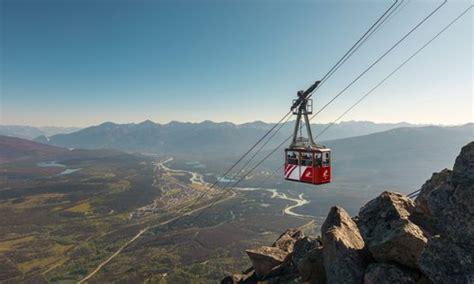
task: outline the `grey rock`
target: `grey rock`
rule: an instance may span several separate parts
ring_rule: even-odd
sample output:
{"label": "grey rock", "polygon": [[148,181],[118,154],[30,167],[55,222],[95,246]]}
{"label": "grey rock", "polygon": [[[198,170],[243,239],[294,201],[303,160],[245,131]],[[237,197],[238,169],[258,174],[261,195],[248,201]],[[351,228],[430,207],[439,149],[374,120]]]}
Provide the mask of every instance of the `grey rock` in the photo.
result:
{"label": "grey rock", "polygon": [[463,186],[472,188],[474,185],[474,141],[468,144],[462,148],[460,155],[456,159],[455,164],[453,168],[452,182],[455,187],[459,185],[463,185]]}
{"label": "grey rock", "polygon": [[355,223],[344,209],[336,206],[332,207],[321,229],[322,235],[324,264],[326,275],[327,283],[362,283],[367,262],[364,242]]}
{"label": "grey rock", "polygon": [[450,239],[454,242],[469,249],[472,252],[474,244],[474,161],[474,142],[470,142],[467,146],[463,147],[460,154],[457,158],[452,172],[446,170],[434,175],[422,188],[416,202],[417,212],[420,212],[425,220],[430,225],[431,230],[442,236]]}
{"label": "grey rock", "polygon": [[391,192],[383,192],[382,194],[365,205],[360,211],[358,225],[362,236],[365,241],[372,256],[379,262],[394,262],[411,267],[416,268],[420,256],[427,242],[427,238],[421,228],[409,220],[410,215],[414,208],[414,202],[402,194]]}
{"label": "grey rock", "polygon": [[419,193],[415,201],[415,212],[425,215],[431,215],[429,204],[428,206],[428,199],[432,192],[441,186],[446,184],[450,182],[451,176],[452,171],[448,169],[445,169],[438,173],[434,173],[430,179],[425,182],[421,188]]}
{"label": "grey rock", "polygon": [[421,277],[418,273],[404,269],[394,264],[384,263],[371,263],[367,268],[364,278],[364,284],[406,284],[417,283],[417,280]]}
{"label": "grey rock", "polygon": [[436,283],[474,283],[474,253],[463,248],[448,239],[437,236],[430,239],[426,248],[423,252],[420,259],[419,265],[423,273],[431,280]]}
{"label": "grey rock", "polygon": [[256,249],[250,250],[245,250],[250,259],[253,265],[256,274],[258,278],[262,278],[266,276],[276,267],[282,264],[288,256],[288,252],[283,251],[279,248],[275,247],[262,246],[262,247]]}
{"label": "grey rock", "polygon": [[292,252],[295,244],[297,240],[304,238],[304,233],[299,229],[289,229],[279,236],[279,237],[272,246],[277,247],[284,251],[288,252]]}
{"label": "grey rock", "polygon": [[305,237],[295,242],[294,248],[291,256],[292,256],[291,260],[294,267],[297,267],[300,260],[305,256],[312,250],[321,246],[322,245],[319,241],[314,238],[309,237]]}
{"label": "grey rock", "polygon": [[322,245],[311,250],[304,256],[299,260],[298,265],[298,270],[301,281],[306,282],[313,284],[322,284],[326,283],[326,274],[324,264],[323,249]]}

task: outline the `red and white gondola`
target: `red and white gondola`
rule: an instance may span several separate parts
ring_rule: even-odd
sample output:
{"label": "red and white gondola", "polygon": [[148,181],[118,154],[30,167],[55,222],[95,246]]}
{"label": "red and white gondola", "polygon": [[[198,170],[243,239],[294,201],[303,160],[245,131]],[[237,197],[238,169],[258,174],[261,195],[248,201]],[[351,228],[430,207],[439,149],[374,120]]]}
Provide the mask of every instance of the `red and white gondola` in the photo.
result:
{"label": "red and white gondola", "polygon": [[[309,122],[308,115],[312,113],[312,102],[308,97],[311,92],[317,87],[320,81],[316,81],[307,91],[298,91],[298,99],[294,100],[291,108],[294,114],[297,115],[292,142],[289,147],[285,150],[285,156],[284,177],[286,180],[313,184],[317,185],[331,182],[331,149],[315,143],[312,136],[311,127]],[[302,117],[305,121],[305,127],[307,131],[307,138],[302,137],[302,135],[298,136],[298,129],[301,133],[300,124]]]}

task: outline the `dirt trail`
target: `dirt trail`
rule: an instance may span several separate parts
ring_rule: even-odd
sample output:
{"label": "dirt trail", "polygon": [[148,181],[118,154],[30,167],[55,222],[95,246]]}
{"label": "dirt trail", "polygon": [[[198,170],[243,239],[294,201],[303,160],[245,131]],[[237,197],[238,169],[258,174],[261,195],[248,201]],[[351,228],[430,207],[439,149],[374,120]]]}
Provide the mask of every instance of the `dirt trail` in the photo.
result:
{"label": "dirt trail", "polygon": [[139,231],[135,236],[122,246],[109,257],[104,261],[99,264],[93,271],[77,283],[84,283],[90,279],[96,274],[112,260],[117,256],[127,247],[135,241],[146,232],[151,229],[165,225],[185,216],[188,216],[209,207],[220,203],[228,200],[235,197],[236,193],[232,191],[232,195],[215,203],[212,203],[195,209],[167,220],[151,226],[149,226]]}

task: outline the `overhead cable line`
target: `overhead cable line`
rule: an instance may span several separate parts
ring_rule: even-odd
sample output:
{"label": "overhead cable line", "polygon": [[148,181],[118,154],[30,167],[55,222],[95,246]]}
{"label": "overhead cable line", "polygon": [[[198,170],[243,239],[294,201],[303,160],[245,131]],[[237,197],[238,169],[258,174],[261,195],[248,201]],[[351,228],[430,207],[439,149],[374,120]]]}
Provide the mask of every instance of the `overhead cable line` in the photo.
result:
{"label": "overhead cable line", "polygon": [[371,36],[375,35],[376,33],[382,29],[382,27],[392,20],[402,9],[406,7],[406,6],[409,2],[409,0],[402,0],[385,18],[381,21],[373,31],[371,34]]}
{"label": "overhead cable line", "polygon": [[417,190],[413,192],[406,195],[407,197],[412,199],[418,196],[421,191],[421,189],[420,189],[418,190]]}
{"label": "overhead cable line", "polygon": [[[423,50],[435,40],[444,32],[456,22],[470,10],[474,6],[472,5],[467,8],[459,15],[449,23],[433,37],[418,49],[398,66],[390,73],[385,77],[376,85],[365,94],[361,97],[352,105],[338,117],[326,126],[316,137],[317,138],[323,134],[336,123],[340,120],[349,112],[359,104],[378,88],[410,61]],[[278,171],[282,167],[279,167],[274,170],[270,176],[266,178],[263,182],[259,184],[258,188],[259,187]],[[411,194],[413,198],[420,190],[413,192],[406,196],[410,197]]]}
{"label": "overhead cable line", "polygon": [[285,115],[269,130],[248,150],[235,162],[233,164],[224,174],[217,178],[215,182],[212,185],[202,192],[190,206],[183,208],[184,209],[190,208],[197,204],[202,198],[206,195],[219,183],[221,179],[225,178],[246,156],[259,144],[284,120],[289,116],[289,118],[291,118],[290,113],[291,115],[291,111],[290,111]]}
{"label": "overhead cable line", "polygon": [[[431,17],[443,6],[446,4],[447,0],[444,0],[443,3],[438,6],[429,14],[421,21],[416,25],[406,34],[384,53],[378,58],[368,67],[362,72],[352,81],[335,96],[327,103],[314,114],[310,119],[311,120],[319,114],[325,109],[355,83],[361,78],[376,65],[386,56],[398,46],[402,42],[417,29]],[[241,178],[231,186],[234,187],[248,175],[260,165],[282,146],[290,140],[293,136],[290,136],[281,143],[268,154],[258,163]]]}
{"label": "overhead cable line", "polygon": [[[380,25],[384,23],[393,13],[396,9],[400,7],[404,0],[395,0],[392,4],[372,25],[351,47],[333,66],[323,77],[321,81],[317,87],[311,92],[310,96],[340,68],[347,60],[350,57],[373,35],[373,33],[379,29]],[[236,176],[246,168],[250,163],[261,151],[264,147],[276,134],[283,126],[287,122],[291,119],[291,115],[267,140],[248,160],[233,176],[232,179]],[[223,187],[226,188],[226,186]]]}
{"label": "overhead cable line", "polygon": [[[393,50],[410,35],[417,29],[437,12],[442,7],[448,2],[445,0],[431,12],[417,24],[406,34],[400,39],[390,48],[361,73],[350,83],[317,112],[309,119],[311,120],[320,113],[336,99],[346,91],[350,87],[356,82]],[[293,137],[290,136],[277,146],[261,160],[255,165],[244,175],[232,184],[231,188],[235,187],[266,160],[271,156]]]}
{"label": "overhead cable line", "polygon": [[321,83],[308,97],[308,99],[318,90],[320,86],[348,60],[364,43],[374,35],[387,20],[400,6],[404,0],[400,1],[396,0],[384,13],[366,32],[352,47],[351,49],[346,52],[346,53],[328,73],[321,79]]}
{"label": "overhead cable line", "polygon": [[232,177],[231,179],[232,179],[236,178],[239,174],[245,170],[245,169],[253,160],[263,149],[272,139],[281,129],[281,128],[285,126],[287,122],[291,119],[291,116],[289,116],[286,120],[286,121],[280,124],[280,125],[272,135],[267,138],[266,142],[261,145],[257,150],[246,162],[246,163],[241,166]]}
{"label": "overhead cable line", "polygon": [[379,24],[395,6],[400,0],[395,0],[392,4],[374,23],[354,44],[336,63],[321,79],[321,83],[314,89],[308,97],[309,99],[313,93],[317,91],[325,82],[330,77],[340,68],[355,51],[366,41],[365,38],[370,37],[374,30]]}
{"label": "overhead cable line", "polygon": [[[320,84],[316,88],[313,92],[319,87],[328,79],[333,75],[333,74],[365,41],[364,39],[372,33],[377,26],[390,12],[400,0],[395,0],[392,4],[377,20],[359,39],[338,61],[323,77]],[[198,202],[206,195],[219,183],[221,179],[226,177],[245,157],[249,155],[252,150],[259,144],[280,124],[286,119],[285,123],[292,117],[290,116],[286,120],[287,116],[291,114],[291,110],[284,116],[269,130],[245,153],[222,175],[207,189],[199,196],[197,197],[196,201],[191,204],[190,207],[194,206]],[[253,154],[249,161],[253,160],[261,150],[264,147],[260,147],[260,149]],[[281,125],[275,132],[272,137],[283,127]],[[264,144],[267,144],[270,139]],[[245,165],[247,166],[250,162]],[[224,190],[226,187],[224,185]]]}
{"label": "overhead cable line", "polygon": [[[362,44],[376,32],[380,29],[380,26],[384,24],[389,17],[398,9],[403,2],[403,0],[400,2],[396,0],[366,32],[340,59],[326,74],[321,80],[321,82],[310,94],[308,98],[312,96],[317,89],[331,76],[346,62],[348,58],[354,54]],[[399,40],[394,45],[375,61],[348,85],[319,110],[312,116],[310,120],[319,114],[348,89],[369,71],[402,42],[414,31],[443,6],[448,1],[446,0],[441,4],[426,17],[409,31],[406,35]],[[244,177],[251,173],[256,167],[253,167]],[[259,151],[258,151],[250,158],[252,159],[256,156]],[[290,137],[282,143],[292,138]],[[238,181],[243,179],[241,177]]]}
{"label": "overhead cable line", "polygon": [[312,116],[310,120],[314,118],[346,91],[376,65],[384,58],[390,53],[401,43],[416,30],[430,18],[440,9],[448,2],[445,0],[438,6],[429,14],[421,21],[416,25],[390,48],[370,65],[334,97]]}

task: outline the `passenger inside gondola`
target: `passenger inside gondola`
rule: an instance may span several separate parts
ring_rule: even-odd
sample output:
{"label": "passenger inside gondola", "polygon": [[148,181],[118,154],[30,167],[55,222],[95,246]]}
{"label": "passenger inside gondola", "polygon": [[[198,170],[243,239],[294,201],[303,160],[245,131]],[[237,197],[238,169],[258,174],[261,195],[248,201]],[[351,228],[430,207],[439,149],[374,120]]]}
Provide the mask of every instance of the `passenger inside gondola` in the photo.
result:
{"label": "passenger inside gondola", "polygon": [[312,159],[311,154],[303,154],[302,157],[302,165],[305,166],[312,166]]}
{"label": "passenger inside gondola", "polygon": [[330,154],[327,152],[323,154],[324,158],[323,159],[323,163],[321,163],[325,166],[329,166],[330,164]]}
{"label": "passenger inside gondola", "polygon": [[290,154],[289,152],[287,159],[288,157],[288,163],[294,165],[298,165],[298,158],[295,152],[291,152]]}
{"label": "passenger inside gondola", "polygon": [[322,165],[322,157],[321,153],[317,153],[316,155],[315,153],[316,167],[321,167]]}

